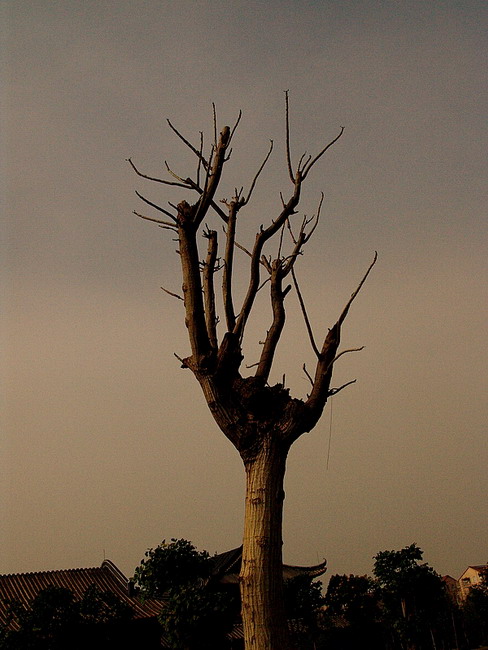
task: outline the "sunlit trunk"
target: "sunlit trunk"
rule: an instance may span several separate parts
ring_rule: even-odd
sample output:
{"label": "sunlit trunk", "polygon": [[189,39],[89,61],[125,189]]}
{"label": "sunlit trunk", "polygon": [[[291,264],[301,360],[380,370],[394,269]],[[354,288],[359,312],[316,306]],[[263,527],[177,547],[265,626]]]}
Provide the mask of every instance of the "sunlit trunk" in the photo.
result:
{"label": "sunlit trunk", "polygon": [[245,462],[246,470],[246,491],[245,520],[242,563],[240,579],[244,636],[246,650],[288,650],[290,646],[289,636],[284,607],[282,563],[282,521],[284,494],[283,486],[288,448],[284,448],[269,437],[264,443],[257,455],[250,461]]}

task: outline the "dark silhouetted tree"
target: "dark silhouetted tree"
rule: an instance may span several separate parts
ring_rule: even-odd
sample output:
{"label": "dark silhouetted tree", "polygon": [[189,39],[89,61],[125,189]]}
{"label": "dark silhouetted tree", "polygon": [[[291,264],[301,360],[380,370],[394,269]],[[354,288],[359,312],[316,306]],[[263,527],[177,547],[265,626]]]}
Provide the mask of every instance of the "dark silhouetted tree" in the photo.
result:
{"label": "dark silhouetted tree", "polygon": [[426,563],[421,563],[423,552],[415,543],[398,551],[382,551],[375,556],[374,573],[380,587],[384,620],[394,632],[401,647],[411,648],[436,646],[437,634],[443,634],[448,622],[449,603],[447,593],[441,577]]}
{"label": "dark silhouetted tree", "polygon": [[164,606],[159,617],[165,641],[174,650],[214,650],[227,647],[226,633],[230,631],[234,623],[236,607],[235,599],[230,591],[221,589],[219,584],[211,580],[213,562],[207,551],[198,551],[191,542],[183,539],[172,539],[170,543],[162,542],[157,548],[148,550],[145,557],[135,571],[134,579],[143,597],[164,599]]}
{"label": "dark silhouetted tree", "polygon": [[190,541],[183,539],[171,539],[169,544],[164,540],[157,548],[146,551],[145,558],[141,560],[141,564],[135,569],[134,581],[146,598],[163,598],[169,590],[208,579],[211,571],[211,562],[209,554],[205,551],[198,551]]}
{"label": "dark silhouetted tree", "polygon": [[329,636],[329,646],[333,648],[338,647],[346,649],[360,648],[378,650],[383,647],[382,637],[381,614],[377,585],[375,580],[368,576],[348,575],[333,575],[330,579],[325,598],[325,609],[323,617],[323,625]]}
{"label": "dark silhouetted tree", "polygon": [[481,583],[470,588],[466,599],[462,606],[462,613],[464,620],[464,627],[471,647],[476,647],[480,645],[488,645],[488,565],[482,572],[482,578]]}
{"label": "dark silhouetted tree", "polygon": [[[217,424],[239,453],[245,468],[246,488],[242,567],[240,578],[243,626],[246,650],[287,650],[290,646],[284,607],[282,569],[282,522],[285,467],[290,446],[303,434],[312,430],[321,416],[328,398],[352,382],[336,388],[330,386],[335,362],[348,350],[339,351],[342,326],[352,304],[376,260],[376,256],[339,316],[320,344],[316,344],[295,274],[296,263],[318,225],[322,199],[314,217],[297,217],[303,186],[313,168],[343,133],[343,129],[314,156],[303,154],[296,165],[292,164],[288,103],[286,94],[286,163],[291,189],[265,225],[257,226],[254,241],[247,249],[237,237],[239,217],[251,200],[256,183],[272,151],[273,143],[248,188],[235,189],[228,199],[216,202],[217,189],[222,197],[222,173],[230,158],[231,145],[240,117],[233,128],[225,126],[218,134],[214,110],[214,138],[207,154],[203,133],[196,147],[169,122],[170,127],[197,159],[194,176],[178,175],[166,164],[168,180],[144,174],[129,160],[135,172],[145,179],[191,192],[196,197],[193,203],[183,200],[167,209],[138,193],[141,200],[159,213],[159,217],[137,214],[173,232],[177,236],[186,324],[191,350],[190,355],[180,359],[182,366],[192,372],[200,385],[209,408]],[[269,385],[271,370],[285,322],[285,298],[294,286],[316,358],[315,369],[311,375],[304,369],[311,383],[310,394],[303,400],[292,397],[283,382]],[[243,341],[258,292],[264,286],[269,294],[272,315],[257,363],[251,363],[243,373]],[[235,257],[237,253],[247,256],[249,265],[245,295],[240,305],[234,292]],[[221,311],[218,315],[215,280],[218,271],[222,273]],[[223,227],[222,253],[218,248],[219,230],[207,226],[213,215]],[[206,252],[200,252],[201,241],[206,241]],[[274,253],[267,247],[274,240]]]}

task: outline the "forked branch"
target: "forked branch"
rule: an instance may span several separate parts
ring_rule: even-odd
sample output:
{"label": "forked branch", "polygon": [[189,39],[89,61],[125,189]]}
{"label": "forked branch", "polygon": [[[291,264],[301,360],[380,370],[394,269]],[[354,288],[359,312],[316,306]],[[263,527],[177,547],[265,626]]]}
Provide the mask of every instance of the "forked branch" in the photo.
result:
{"label": "forked branch", "polygon": [[218,144],[212,159],[212,163],[207,170],[207,176],[203,192],[197,204],[194,219],[194,223],[197,228],[200,225],[213,201],[216,190],[219,184],[225,159],[225,155],[231,136],[230,128],[226,125],[221,131]]}
{"label": "forked branch", "polygon": [[[203,155],[201,150],[196,149],[174,126],[168,118],[167,121],[168,124],[173,131],[184,143],[198,158],[205,170],[209,167],[209,163]],[[201,143],[202,148],[204,143]]]}
{"label": "forked branch", "polygon": [[175,224],[144,215],[134,210],[133,214],[140,218],[157,224],[164,228],[174,230],[172,231],[177,231],[177,228]]}
{"label": "forked branch", "polygon": [[[354,350],[346,350],[338,354],[341,326],[355,297],[360,290],[376,260],[376,256],[359,285],[344,308],[337,322],[326,336],[321,350],[317,347],[294,269],[297,259],[317,228],[324,198],[322,193],[316,216],[302,219],[297,234],[293,234],[290,219],[295,214],[300,201],[302,184],[313,167],[341,136],[345,128],[314,156],[303,154],[295,171],[292,164],[290,137],[289,96],[285,92],[286,167],[294,189],[286,202],[282,195],[282,205],[278,216],[265,227],[261,226],[256,234],[252,249],[248,250],[238,243],[236,236],[238,211],[251,200],[259,178],[273,151],[273,140],[251,183],[246,196],[243,189],[236,188],[232,200],[224,201],[227,211],[215,203],[215,196],[221,180],[224,164],[230,159],[230,145],[241,118],[241,111],[232,129],[226,125],[218,134],[216,111],[213,105],[214,139],[208,157],[204,153],[204,138],[201,132],[199,146],[195,147],[168,119],[169,127],[197,158],[198,164],[194,179],[176,175],[166,162],[166,171],[172,176],[172,180],[165,180],[142,173],[129,157],[128,161],[137,175],[147,180],[196,192],[199,198],[192,206],[184,200],[175,207],[175,215],[136,192],[141,200],[170,219],[166,221],[138,215],[161,226],[178,232],[179,248],[183,278],[183,294],[192,355],[184,363],[198,374],[208,373],[210,368],[230,367],[229,362],[238,370],[241,346],[246,326],[258,292],[269,281],[273,320],[266,337],[255,376],[267,383],[285,320],[284,299],[291,287],[283,287],[285,277],[291,273],[312,348],[317,358],[317,365],[311,393],[305,404],[306,408],[317,412],[324,406],[330,391],[330,382],[333,365],[343,354]],[[210,208],[225,222],[226,239],[223,260],[222,301],[226,330],[218,352],[216,300],[214,282],[217,265],[217,231],[208,229],[203,233],[208,240],[207,254],[204,262],[200,265],[197,236]],[[236,247],[242,249],[250,258],[248,286],[240,310],[236,312],[233,297],[234,256]],[[264,254],[265,244],[279,233],[277,259]],[[288,225],[293,244],[291,253],[283,252],[283,232]],[[261,266],[268,271],[269,276],[264,284],[261,280]]]}
{"label": "forked branch", "polygon": [[377,260],[377,252],[375,252],[374,258],[353,294],[346,305],[334,326],[329,331],[324,341],[317,363],[312,391],[305,405],[314,420],[320,416],[327,400],[329,394],[329,390],[334,362],[347,351],[337,354],[341,336],[341,327],[353,301],[358,294]]}
{"label": "forked branch", "polygon": [[354,384],[358,380],[354,379],[347,382],[339,387],[329,389],[328,394],[329,396],[333,396],[335,395],[348,386]]}
{"label": "forked branch", "polygon": [[344,131],[344,127],[341,127],[338,135],[331,141],[312,159],[307,162],[303,168],[302,173],[302,178],[305,179],[311,169],[316,163],[325,153],[328,149],[332,147],[339,139],[342,135]]}
{"label": "forked branch", "polygon": [[[180,187],[185,188],[189,187],[187,181],[184,181],[171,172],[170,173],[177,178],[178,178],[178,182],[153,177],[143,173],[138,169],[134,163],[131,158],[125,159],[131,166],[137,175],[145,179],[155,182],[167,185]],[[169,168],[166,162],[166,166],[169,171]]]}
{"label": "forked branch", "polygon": [[291,160],[290,139],[289,103],[288,90],[285,93],[285,106],[286,128],[286,157],[289,176],[292,183],[296,183],[298,179],[303,181],[317,161],[324,155],[327,150],[333,146],[342,135],[344,131],[344,127],[341,127],[337,136],[331,141],[312,159],[311,155],[308,156],[306,161],[303,163],[306,153],[302,154],[298,164],[296,173],[294,173]]}

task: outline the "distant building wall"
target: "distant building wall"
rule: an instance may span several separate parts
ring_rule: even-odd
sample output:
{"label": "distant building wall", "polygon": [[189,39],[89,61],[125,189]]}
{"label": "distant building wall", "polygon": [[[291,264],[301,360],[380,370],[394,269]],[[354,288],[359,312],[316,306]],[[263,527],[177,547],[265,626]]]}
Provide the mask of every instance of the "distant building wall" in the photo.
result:
{"label": "distant building wall", "polygon": [[478,565],[474,566],[469,566],[464,572],[458,580],[459,586],[460,599],[465,600],[471,588],[482,583],[483,575],[483,571],[487,570],[488,565]]}
{"label": "distant building wall", "polygon": [[449,597],[454,604],[458,603],[460,599],[460,590],[459,583],[456,579],[448,575],[444,575],[442,579],[445,585],[447,593],[448,593]]}

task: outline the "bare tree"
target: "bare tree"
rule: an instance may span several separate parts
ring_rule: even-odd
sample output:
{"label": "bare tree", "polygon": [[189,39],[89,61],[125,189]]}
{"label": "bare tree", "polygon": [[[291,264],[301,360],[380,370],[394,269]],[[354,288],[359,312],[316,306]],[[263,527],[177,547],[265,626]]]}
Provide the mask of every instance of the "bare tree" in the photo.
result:
{"label": "bare tree", "polygon": [[[251,200],[256,183],[272,152],[273,143],[246,192],[237,188],[232,199],[216,202],[215,196],[231,152],[230,146],[241,116],[232,129],[226,125],[218,135],[214,108],[214,136],[209,155],[204,153],[203,133],[196,147],[168,120],[168,125],[197,158],[194,178],[178,176],[166,163],[167,180],[143,174],[129,158],[133,170],[144,179],[194,192],[195,203],[184,201],[165,209],[138,193],[139,199],[160,213],[161,218],[134,213],[177,234],[183,284],[182,288],[191,355],[181,360],[182,367],[191,370],[201,386],[208,406],[218,426],[239,452],[245,467],[246,487],[242,566],[240,580],[244,633],[246,650],[287,650],[290,646],[283,602],[282,565],[282,522],[285,468],[289,448],[303,434],[310,431],[319,420],[328,398],[353,382],[331,389],[333,367],[338,358],[350,350],[339,351],[341,327],[355,298],[376,261],[376,255],[336,322],[327,333],[320,347],[316,344],[294,270],[297,261],[319,222],[322,196],[315,216],[296,221],[302,186],[312,169],[327,151],[342,135],[343,129],[314,156],[302,155],[297,165],[292,165],[288,97],[286,92],[286,161],[291,188],[287,200],[282,196],[278,214],[267,225],[258,228],[252,247],[245,249],[235,237],[239,213]],[[310,393],[305,400],[293,398],[283,383],[269,384],[270,373],[285,322],[285,298],[293,286],[297,294],[311,344],[317,358],[313,377],[304,369],[311,383]],[[273,318],[262,345],[260,357],[250,374],[241,372],[243,360],[242,347],[247,325],[258,293],[264,287],[269,293]],[[242,302],[237,308],[233,290],[234,260],[237,250],[249,259],[248,287]],[[218,232],[203,224],[212,214],[223,223],[223,253],[218,257]],[[216,273],[222,271],[222,315],[218,315],[215,284]],[[275,257],[264,253],[269,240],[275,241],[278,252]],[[206,242],[206,253],[202,255],[199,249],[202,234]]]}

